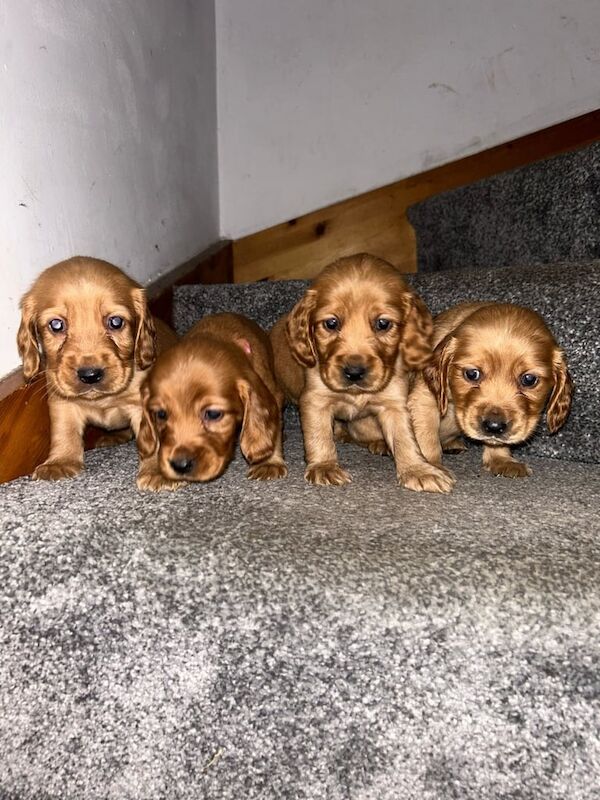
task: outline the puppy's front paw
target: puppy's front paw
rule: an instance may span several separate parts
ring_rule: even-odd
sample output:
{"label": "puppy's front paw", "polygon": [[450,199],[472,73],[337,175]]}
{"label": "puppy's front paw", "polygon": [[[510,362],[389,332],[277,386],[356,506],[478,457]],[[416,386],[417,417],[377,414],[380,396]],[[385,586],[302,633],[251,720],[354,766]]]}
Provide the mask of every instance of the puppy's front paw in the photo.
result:
{"label": "puppy's front paw", "polygon": [[465,442],[461,437],[457,437],[443,444],[443,452],[451,454],[459,454],[466,451],[467,447]]}
{"label": "puppy's front paw", "polygon": [[130,428],[107,433],[100,435],[93,445],[94,448],[110,447],[129,442],[134,438],[133,430]]}
{"label": "puppy's front paw", "polygon": [[286,477],[288,472],[287,467],[284,463],[278,462],[266,463],[254,465],[249,468],[246,477],[252,480],[260,480],[264,481],[281,479]]}
{"label": "puppy's front paw", "polygon": [[137,486],[140,491],[149,491],[153,492],[168,491],[174,491],[187,485],[185,481],[175,481],[165,478],[159,473],[140,473],[137,479]]}
{"label": "puppy's front paw", "polygon": [[72,461],[66,461],[62,462],[47,462],[38,466],[32,474],[32,478],[36,480],[58,480],[75,477],[82,471],[83,466],[80,462]]}
{"label": "puppy's front paw", "polygon": [[340,486],[351,482],[351,475],[334,462],[326,462],[313,464],[308,466],[305,472],[305,479],[310,483],[317,485],[323,485]]}
{"label": "puppy's front paw", "polygon": [[398,479],[403,486],[408,489],[419,492],[423,491],[441,493],[449,493],[456,482],[454,475],[446,468],[426,463],[419,463],[407,467],[399,472]]}
{"label": "puppy's front paw", "polygon": [[532,474],[531,468],[526,464],[511,458],[496,458],[484,463],[484,468],[493,475],[512,478],[527,477]]}
{"label": "puppy's front paw", "polygon": [[384,456],[390,455],[390,452],[384,439],[370,441],[367,445],[368,450],[373,454],[377,455]]}

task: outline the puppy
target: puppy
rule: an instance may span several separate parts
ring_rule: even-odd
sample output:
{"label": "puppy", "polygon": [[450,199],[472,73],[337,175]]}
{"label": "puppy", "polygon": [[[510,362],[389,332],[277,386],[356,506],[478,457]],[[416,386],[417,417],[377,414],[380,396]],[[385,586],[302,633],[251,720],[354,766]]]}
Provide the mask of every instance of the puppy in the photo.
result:
{"label": "puppy", "polygon": [[441,464],[443,450],[456,452],[466,448],[461,435],[483,442],[483,467],[494,475],[520,477],[530,475],[531,469],[511,456],[510,446],[527,440],[533,433],[547,403],[546,417],[548,429],[553,433],[564,425],[570,409],[573,386],[564,355],[541,317],[532,310],[514,305],[497,303],[466,303],[450,309],[437,317],[434,324],[434,359],[417,379],[408,401],[418,443],[425,457],[433,463]]}
{"label": "puppy", "polygon": [[290,399],[299,404],[304,437],[307,466],[304,478],[312,484],[339,485],[348,483],[352,477],[338,465],[333,427],[341,438],[366,443],[380,439],[393,455],[398,479],[403,486],[416,491],[449,492],[454,482],[448,470],[427,463],[417,447],[407,407],[408,371],[425,367],[431,356],[432,319],[422,301],[408,288],[395,268],[382,260],[366,253],[339,259],[324,269],[291,312],[277,322],[271,333],[274,350],[276,376]]}
{"label": "puppy", "polygon": [[250,466],[246,477],[261,480],[283,478],[288,473],[283,459],[281,411],[284,397],[273,376],[273,355],[268,337],[254,322],[236,314],[222,313],[206,317],[196,324],[177,345],[159,358],[142,387],[143,420],[137,440],[140,457],[140,465],[137,484],[139,488],[153,491],[177,489],[189,481],[209,481],[221,475],[232,458],[238,431],[241,425],[240,448]]}
{"label": "puppy", "polygon": [[46,269],[21,300],[22,319],[17,337],[25,381],[29,381],[45,368],[51,428],[49,457],[32,473],[35,479],[57,479],[73,477],[83,469],[83,436],[86,425],[91,424],[110,430],[120,430],[113,443],[131,438],[131,428],[136,435],[141,421],[140,385],[146,371],[154,361],[158,346],[163,348],[176,341],[176,336],[166,325],[154,321],[149,313],[144,290],[115,266],[95,258],[75,257]]}

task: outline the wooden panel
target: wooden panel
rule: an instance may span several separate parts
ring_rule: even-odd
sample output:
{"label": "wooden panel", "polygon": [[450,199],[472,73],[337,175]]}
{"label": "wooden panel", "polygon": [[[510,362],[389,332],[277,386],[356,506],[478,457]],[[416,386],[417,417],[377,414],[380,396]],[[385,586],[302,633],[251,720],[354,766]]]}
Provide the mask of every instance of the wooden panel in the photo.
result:
{"label": "wooden panel", "polygon": [[386,259],[405,272],[414,272],[416,268],[416,244],[414,232],[406,217],[406,209],[411,205],[433,195],[588,144],[600,138],[600,110],[516,140],[332,205],[235,241],[233,245],[234,281],[239,282],[265,279],[310,278],[317,274],[326,264],[338,257],[356,252],[367,251]]}
{"label": "wooden panel", "polygon": [[27,386],[21,386],[6,397],[0,401],[0,484],[21,476],[30,474],[34,467],[45,460],[49,449],[49,424],[45,377],[43,375]]}

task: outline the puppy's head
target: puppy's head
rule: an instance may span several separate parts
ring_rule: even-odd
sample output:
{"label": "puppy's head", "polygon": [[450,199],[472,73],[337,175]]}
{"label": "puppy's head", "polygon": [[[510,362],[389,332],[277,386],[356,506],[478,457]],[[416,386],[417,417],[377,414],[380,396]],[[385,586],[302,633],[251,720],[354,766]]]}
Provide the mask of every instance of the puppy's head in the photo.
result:
{"label": "puppy's head", "polygon": [[547,426],[552,433],[562,427],[569,413],[573,386],[564,355],[541,317],[531,310],[507,304],[493,304],[476,310],[436,347],[432,363],[423,373],[436,398],[442,415],[446,413],[450,399],[454,404],[458,423],[466,435],[492,445],[513,444],[524,441],[533,433],[547,403]]}
{"label": "puppy's head", "polygon": [[300,364],[309,367],[318,367],[322,380],[329,389],[336,392],[371,393],[379,392],[387,385],[400,361],[406,369],[422,369],[431,357],[432,318],[424,304],[407,286],[396,269],[386,262],[373,256],[362,254],[340,259],[324,269],[290,314],[287,321],[287,336],[292,352]]}
{"label": "puppy's head", "polygon": [[221,475],[232,458],[238,431],[241,425],[240,446],[243,454],[249,463],[260,462],[271,455],[275,447],[279,421],[279,410],[271,393],[251,367],[248,357],[238,345],[224,346],[222,342],[208,338],[204,340],[183,341],[160,356],[141,389],[143,416],[137,441],[140,454],[145,459],[157,453],[160,470],[164,477],[172,480],[209,481]]}
{"label": "puppy's head", "polygon": [[24,378],[29,381],[45,367],[50,389],[62,397],[93,399],[122,392],[131,381],[135,367],[146,369],[155,359],[155,330],[148,309],[144,290],[112,264],[91,258],[76,257],[44,270],[21,301],[22,318],[16,341],[22,358]]}

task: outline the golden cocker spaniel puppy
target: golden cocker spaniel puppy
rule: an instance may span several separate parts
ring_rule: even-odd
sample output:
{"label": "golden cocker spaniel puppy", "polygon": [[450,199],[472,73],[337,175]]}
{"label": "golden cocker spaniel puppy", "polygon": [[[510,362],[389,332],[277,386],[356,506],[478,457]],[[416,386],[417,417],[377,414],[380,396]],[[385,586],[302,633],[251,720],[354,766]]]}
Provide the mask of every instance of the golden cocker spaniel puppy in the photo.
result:
{"label": "golden cocker spaniel puppy", "polygon": [[408,401],[418,442],[425,457],[433,463],[441,464],[443,451],[455,452],[464,449],[463,435],[483,443],[483,467],[494,475],[521,477],[531,474],[530,467],[512,457],[510,446],[526,441],[533,434],[545,406],[548,430],[553,433],[564,425],[570,409],[573,385],[564,355],[544,321],[537,313],[527,308],[501,303],[465,303],[440,314],[434,321],[434,360],[417,379]]}
{"label": "golden cocker spaniel puppy", "polygon": [[274,350],[276,376],[290,399],[299,404],[307,465],[305,479],[313,484],[340,485],[350,482],[350,476],[338,463],[334,435],[342,430],[341,437],[365,443],[383,440],[394,458],[398,480],[403,486],[416,491],[449,492],[455,480],[448,471],[425,460],[417,446],[407,407],[408,371],[424,368],[431,356],[432,319],[424,304],[407,286],[398,271],[388,263],[366,253],[339,259],[324,269],[290,313],[277,322],[271,333]]}
{"label": "golden cocker spaniel puppy", "polygon": [[22,359],[24,379],[28,382],[45,369],[51,429],[49,457],[32,473],[35,479],[58,479],[72,477],[82,471],[84,454],[83,436],[86,425],[90,424],[109,430],[119,430],[123,433],[112,439],[113,443],[131,438],[131,432],[137,434],[141,420],[140,385],[146,372],[153,362],[158,348],[163,348],[176,341],[176,335],[165,325],[153,319],[148,310],[145,291],[118,268],[104,261],[85,257],[74,257],[46,269],[21,300],[22,318],[17,337],[18,348]]}
{"label": "golden cocker spaniel puppy", "polygon": [[250,466],[246,477],[259,480],[282,479],[287,473],[282,451],[282,417],[283,394],[276,383],[273,372],[273,355],[268,336],[254,322],[238,314],[222,313],[203,318],[172,348],[159,358],[142,387],[143,419],[137,441],[140,458],[138,485],[139,489],[155,491],[176,489],[191,481],[208,481],[221,476],[232,458],[240,426],[240,448]]}

